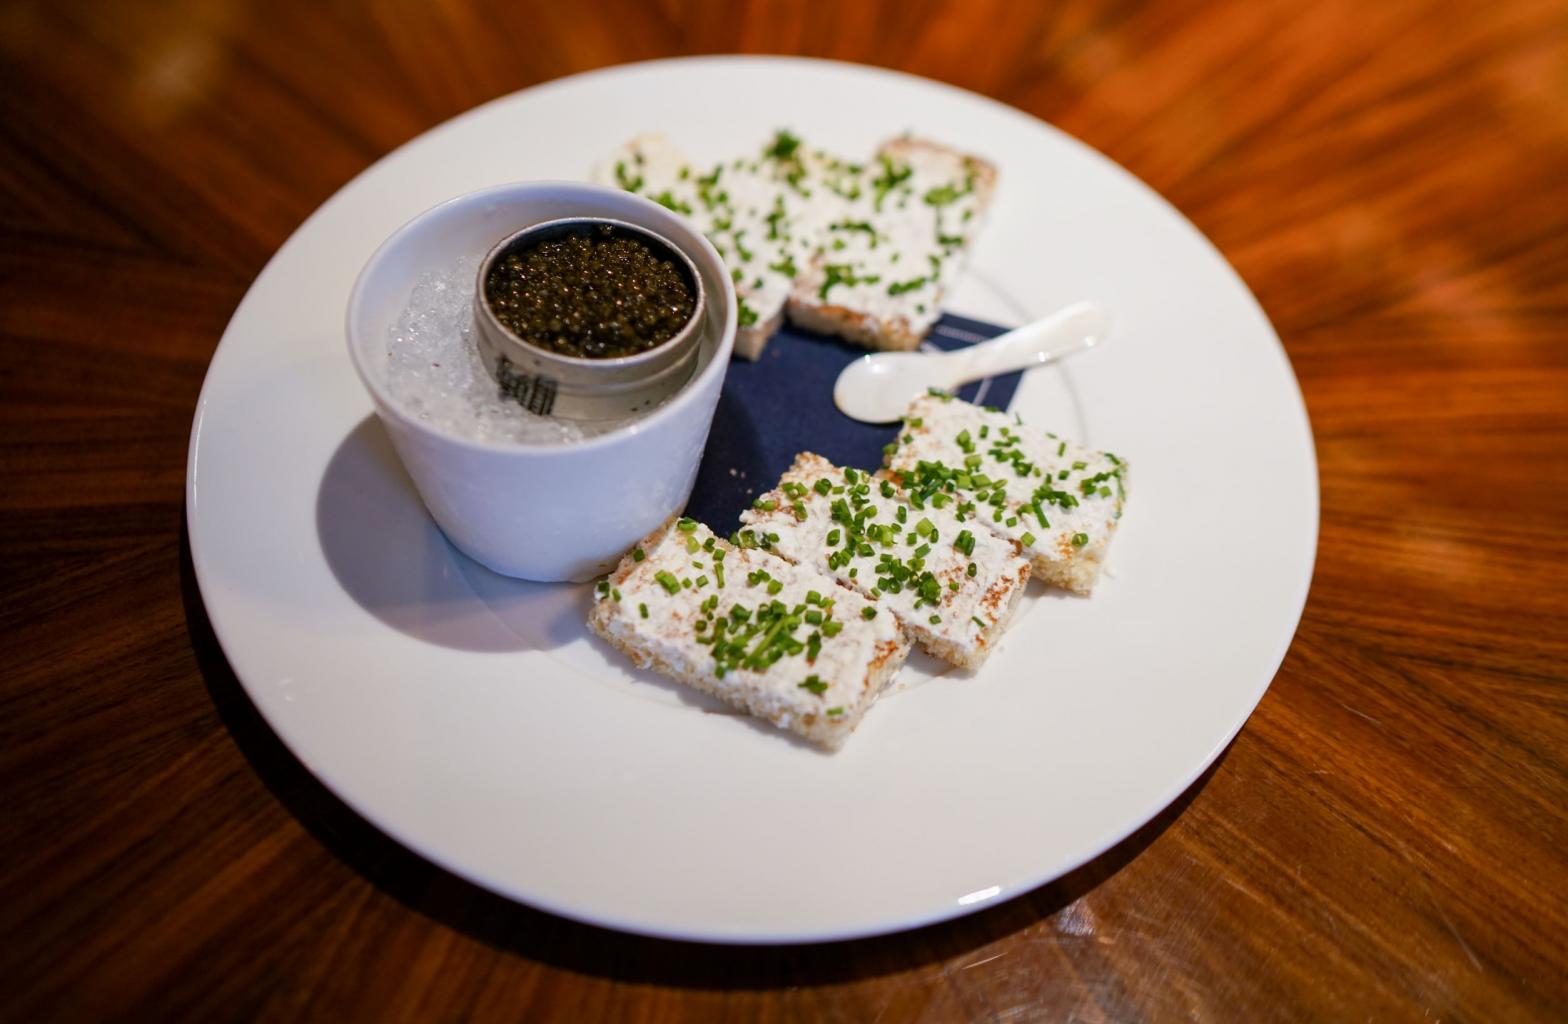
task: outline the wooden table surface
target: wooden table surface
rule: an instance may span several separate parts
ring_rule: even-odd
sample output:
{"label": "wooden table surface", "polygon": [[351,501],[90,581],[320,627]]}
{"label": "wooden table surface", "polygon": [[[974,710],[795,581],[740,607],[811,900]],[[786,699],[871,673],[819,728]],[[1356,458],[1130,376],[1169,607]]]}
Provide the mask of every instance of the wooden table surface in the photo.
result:
{"label": "wooden table surface", "polygon": [[[0,651],[0,782],[0,1018],[19,1019],[562,1017],[889,1020],[1221,1019],[1548,1020],[1568,1015],[1568,14],[1563,0],[1358,0],[873,4],[493,3],[38,2],[0,6]],[[269,256],[320,202],[392,147],[479,102],[571,72],[654,56],[723,51],[802,53],[896,67],[984,92],[1048,120],[1105,152],[1171,199],[1235,264],[1277,326],[1303,386],[1321,459],[1322,529],[1315,581],[1295,643],[1261,705],[1217,766],[1150,826],[1074,875],[984,913],[899,936],[805,948],[728,949],[637,939],[567,922],[497,899],[402,850],[326,793],[271,735],[222,658],[193,583],[182,518],[188,428],[209,357],[235,305]]]}

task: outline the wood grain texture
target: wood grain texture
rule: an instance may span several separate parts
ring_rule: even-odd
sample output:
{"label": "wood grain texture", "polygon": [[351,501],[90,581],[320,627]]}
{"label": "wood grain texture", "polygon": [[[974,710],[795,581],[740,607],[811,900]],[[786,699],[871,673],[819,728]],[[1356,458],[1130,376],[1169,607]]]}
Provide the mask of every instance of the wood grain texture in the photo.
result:
{"label": "wood grain texture", "polygon": [[[44,2],[0,6],[0,784],[0,1017],[15,1019],[427,1018],[837,1020],[1556,1020],[1568,1015],[1568,85],[1568,8],[1559,0],[1361,0],[1005,3],[1000,0],[830,4],[650,2]],[[188,426],[208,357],[248,282],[300,221],[356,172],[401,142],[478,102],[567,73],[653,56],[724,51],[805,53],[890,66],[968,86],[1047,119],[1109,154],[1171,199],[1234,263],[1276,324],[1299,376],[1317,437],[1324,507],[1317,575],[1297,639],[1265,700],[1224,757],[1177,804],[1127,842],[1068,878],[972,918],[884,939],[800,949],[723,949],[635,939],[565,922],[494,898],[403,851],[334,800],[287,754],[257,716],[221,657],[192,584],[181,516]]]}

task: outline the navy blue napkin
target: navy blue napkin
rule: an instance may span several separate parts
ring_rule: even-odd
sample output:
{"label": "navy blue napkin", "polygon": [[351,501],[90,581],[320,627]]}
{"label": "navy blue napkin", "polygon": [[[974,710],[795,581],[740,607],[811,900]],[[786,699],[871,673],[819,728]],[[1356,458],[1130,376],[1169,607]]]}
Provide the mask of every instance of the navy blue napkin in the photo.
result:
{"label": "navy blue napkin", "polygon": [[[812,451],[839,465],[868,470],[881,468],[884,446],[894,439],[899,425],[874,426],[857,422],[840,413],[832,402],[833,385],[842,369],[866,351],[843,342],[786,326],[771,339],[758,362],[733,361],[728,369],[703,460],[685,513],[725,536],[739,527],[739,514],[757,495],[772,488],[800,451]],[[926,342],[943,350],[957,349],[1002,334],[1006,328],[948,314],[935,325]],[[1022,373],[1014,373],[975,382],[960,389],[959,396],[974,403],[1007,409]]]}

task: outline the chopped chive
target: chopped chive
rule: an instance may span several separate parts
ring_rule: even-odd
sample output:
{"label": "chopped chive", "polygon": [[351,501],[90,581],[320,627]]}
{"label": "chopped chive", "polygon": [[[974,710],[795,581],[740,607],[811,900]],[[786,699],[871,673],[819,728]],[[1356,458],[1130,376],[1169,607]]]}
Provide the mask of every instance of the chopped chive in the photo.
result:
{"label": "chopped chive", "polygon": [[644,619],[649,618],[649,611],[646,603],[639,603],[639,609],[640,617]]}
{"label": "chopped chive", "polygon": [[1079,533],[1073,534],[1072,541],[1073,546],[1077,547],[1081,547],[1087,544],[1089,539],[1087,533]]}
{"label": "chopped chive", "polygon": [[1021,538],[1021,543],[1026,547],[1032,546],[1035,543],[1036,539],[1035,535],[1031,532],[1025,532]]}
{"label": "chopped chive", "polygon": [[772,580],[767,585],[767,592],[771,595],[776,595],[782,590],[783,585],[780,581]]}
{"label": "chopped chive", "polygon": [[940,614],[934,614],[929,617],[928,622],[932,625],[939,624],[942,620]]}
{"label": "chopped chive", "polygon": [[677,523],[677,528],[680,532],[687,533],[695,532],[698,524],[693,520],[683,516]]}
{"label": "chopped chive", "polygon": [[877,609],[873,607],[868,606],[862,609],[862,617],[867,620],[875,619],[877,615]]}
{"label": "chopped chive", "polygon": [[778,503],[775,499],[759,497],[753,501],[753,507],[759,510],[766,511],[773,511],[778,507]]}
{"label": "chopped chive", "polygon": [[817,480],[814,485],[814,490],[820,495],[825,495],[829,494],[832,488],[832,484],[828,478],[824,477]]}
{"label": "chopped chive", "polygon": [[622,598],[621,592],[616,588],[611,588],[611,596],[614,601],[620,602]]}
{"label": "chopped chive", "polygon": [[844,713],[844,708],[840,706],[827,709],[825,713],[829,716],[837,717]]}
{"label": "chopped chive", "polygon": [[973,562],[969,562],[965,573],[968,577],[973,578],[977,576],[977,565]]}
{"label": "chopped chive", "polygon": [[678,592],[681,588],[680,582],[672,573],[667,570],[660,570],[655,577],[656,581],[669,593],[673,594]]}
{"label": "chopped chive", "polygon": [[814,694],[820,695],[827,690],[829,684],[823,683],[815,673],[806,678],[806,680],[799,684],[799,688],[805,689]]}
{"label": "chopped chive", "polygon": [[975,623],[979,628],[983,629],[987,628],[985,622],[976,616],[972,616],[971,621]]}
{"label": "chopped chive", "polygon": [[633,561],[637,563],[641,562],[646,558],[646,554],[642,548],[636,547],[632,553]]}

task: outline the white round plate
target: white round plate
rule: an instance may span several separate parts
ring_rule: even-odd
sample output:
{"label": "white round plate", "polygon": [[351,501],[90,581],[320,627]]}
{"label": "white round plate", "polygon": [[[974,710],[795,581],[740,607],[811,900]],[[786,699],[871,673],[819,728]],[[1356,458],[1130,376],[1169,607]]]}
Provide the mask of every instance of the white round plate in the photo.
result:
{"label": "white round plate", "polygon": [[[1258,304],[1213,247],[1160,197],[1091,149],[1017,110],[948,86],[866,67],[790,59],[708,58],[632,65],[569,78],[492,102],[428,132],[369,168],[315,213],[278,252],[241,303],[213,358],[195,418],[188,470],[188,531],[203,599],[231,666],[275,732],[319,779],[376,825],[429,859],[496,892],[568,917],[645,934],[726,942],[805,942],[889,932],[974,911],[1056,878],[1115,844],[1177,797],[1225,747],[1261,697],[1288,647],[1306,597],[1316,545],[1317,491],[1311,432],[1289,362]],[[609,149],[640,132],[662,131],[693,157],[714,159],[760,147],[775,126],[791,126],[813,145],[853,155],[906,128],[990,158],[1001,170],[996,204],[954,308],[993,320],[1040,314],[1081,298],[1104,302],[1117,317],[1110,343],[1058,370],[1028,374],[1012,408],[1131,460],[1130,498],[1106,579],[1091,599],[1037,593],[982,672],[941,676],[919,661],[837,755],[826,755],[634,669],[586,634],[587,587],[503,580],[457,554],[429,521],[394,457],[345,352],[343,313],[354,276],[383,238],[415,214],[451,196],[514,179],[582,178]]]}

